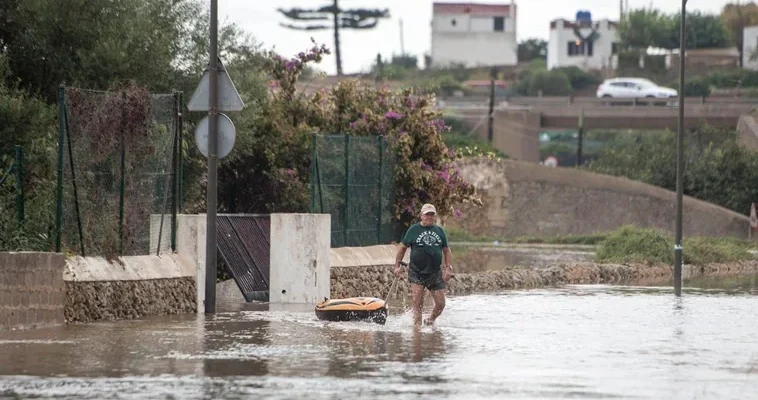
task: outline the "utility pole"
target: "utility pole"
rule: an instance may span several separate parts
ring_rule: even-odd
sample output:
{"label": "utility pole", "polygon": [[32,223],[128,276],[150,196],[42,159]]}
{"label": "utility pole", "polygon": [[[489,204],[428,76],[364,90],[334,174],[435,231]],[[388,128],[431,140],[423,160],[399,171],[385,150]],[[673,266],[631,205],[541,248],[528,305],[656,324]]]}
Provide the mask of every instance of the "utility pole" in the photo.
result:
{"label": "utility pole", "polygon": [[206,202],[207,206],[206,267],[205,292],[205,313],[215,313],[216,305],[217,252],[216,235],[217,189],[217,155],[218,117],[218,59],[218,0],[211,0],[210,31],[210,57],[209,80],[209,112],[208,145],[208,169]]}
{"label": "utility pole", "polygon": [[686,6],[687,0],[682,0],[681,14],[680,19],[680,41],[679,74],[679,106],[677,140],[677,166],[676,189],[676,231],[674,277],[674,286],[675,296],[681,296],[682,284],[682,267],[683,261],[682,234],[683,192],[684,148],[683,144],[684,136],[684,97],[686,34],[685,26],[686,20]]}

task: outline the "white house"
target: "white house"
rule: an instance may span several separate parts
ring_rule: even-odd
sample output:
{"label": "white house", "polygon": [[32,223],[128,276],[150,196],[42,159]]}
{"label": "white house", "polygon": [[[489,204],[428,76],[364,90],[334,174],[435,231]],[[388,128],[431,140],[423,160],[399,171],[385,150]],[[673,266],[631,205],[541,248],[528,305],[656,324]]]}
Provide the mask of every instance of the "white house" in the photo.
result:
{"label": "white house", "polygon": [[508,4],[446,3],[434,2],[433,7],[431,56],[433,66],[448,66],[452,64],[462,64],[468,67],[503,65],[516,65],[518,61],[518,45],[516,35],[516,3],[512,1]]}
{"label": "white house", "polygon": [[744,28],[743,35],[743,52],[742,56],[743,68],[754,70],[758,70],[758,58],[755,60],[751,60],[752,54],[758,50],[758,26],[750,26]]}
{"label": "white house", "polygon": [[571,66],[575,66],[585,70],[611,68],[616,68],[618,39],[617,32],[617,22],[606,19],[592,22],[590,12],[578,12],[576,21],[570,21],[563,19],[558,19],[551,21],[547,55],[547,65],[548,69]]}

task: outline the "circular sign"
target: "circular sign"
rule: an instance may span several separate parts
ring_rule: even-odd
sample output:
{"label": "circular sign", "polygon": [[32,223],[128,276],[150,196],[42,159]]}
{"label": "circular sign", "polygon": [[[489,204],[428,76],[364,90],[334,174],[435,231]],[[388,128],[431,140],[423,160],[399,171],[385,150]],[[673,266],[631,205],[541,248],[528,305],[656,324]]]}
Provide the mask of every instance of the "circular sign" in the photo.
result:
{"label": "circular sign", "polygon": [[546,158],[544,162],[544,165],[551,167],[556,167],[558,166],[558,162],[557,158],[553,156],[550,156]]}
{"label": "circular sign", "polygon": [[[219,159],[226,157],[233,149],[236,137],[236,130],[234,125],[230,118],[223,113],[219,113],[217,117],[217,155]],[[198,124],[195,130],[195,143],[201,153],[207,158],[209,154],[208,147],[209,141],[209,116],[205,116]]]}

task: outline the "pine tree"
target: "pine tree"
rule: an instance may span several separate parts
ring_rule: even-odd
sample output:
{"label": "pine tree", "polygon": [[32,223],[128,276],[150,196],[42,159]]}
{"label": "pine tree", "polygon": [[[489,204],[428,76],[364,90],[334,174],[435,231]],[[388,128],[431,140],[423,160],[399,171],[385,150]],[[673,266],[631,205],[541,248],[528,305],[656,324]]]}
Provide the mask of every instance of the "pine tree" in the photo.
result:
{"label": "pine tree", "polygon": [[280,8],[277,10],[290,20],[299,21],[307,21],[305,25],[279,24],[282,26],[290,29],[303,30],[321,30],[332,29],[334,33],[334,41],[337,69],[337,75],[342,76],[342,60],[340,48],[340,40],[339,35],[340,29],[371,29],[377,26],[380,18],[389,18],[389,9],[355,9],[343,10],[339,8],[338,0],[333,0],[332,5],[324,6],[317,9],[308,9],[294,8],[287,10]]}

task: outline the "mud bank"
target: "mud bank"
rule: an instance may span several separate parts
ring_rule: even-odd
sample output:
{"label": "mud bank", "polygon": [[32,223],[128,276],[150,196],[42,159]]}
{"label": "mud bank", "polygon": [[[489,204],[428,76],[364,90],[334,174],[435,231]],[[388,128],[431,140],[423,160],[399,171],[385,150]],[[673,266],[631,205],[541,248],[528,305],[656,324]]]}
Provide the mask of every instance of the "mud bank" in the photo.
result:
{"label": "mud bank", "polygon": [[[547,287],[569,284],[619,284],[640,285],[665,283],[673,278],[672,266],[664,264],[657,265],[627,264],[566,263],[539,267],[508,267],[498,271],[493,271],[470,273],[458,273],[448,283],[448,294],[461,294],[512,289]],[[364,296],[386,297],[394,278],[391,264],[378,266],[348,267],[333,267],[331,271],[331,298],[338,298]],[[758,273],[758,260],[735,262],[702,266],[684,265],[683,270],[683,279],[702,277],[718,277],[754,274]],[[397,282],[397,292],[389,298],[404,297],[409,291],[409,284],[405,274]]]}

